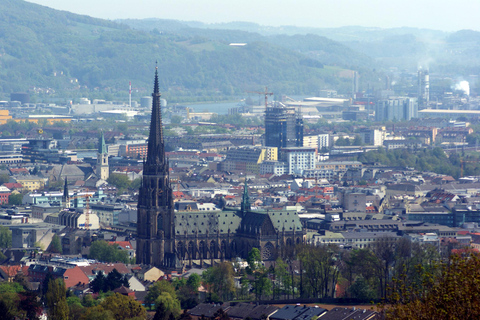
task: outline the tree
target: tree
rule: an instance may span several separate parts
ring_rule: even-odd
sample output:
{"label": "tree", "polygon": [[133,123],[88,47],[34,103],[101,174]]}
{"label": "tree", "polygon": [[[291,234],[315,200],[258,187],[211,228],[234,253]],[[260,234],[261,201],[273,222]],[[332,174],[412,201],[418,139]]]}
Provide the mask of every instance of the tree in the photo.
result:
{"label": "tree", "polygon": [[453,255],[447,262],[443,264],[441,273],[437,276],[430,274],[425,275],[423,279],[422,287],[418,290],[411,287],[400,279],[396,279],[383,311],[386,319],[397,319],[401,320],[406,319],[418,320],[423,319],[480,319],[480,286],[477,285],[480,283],[480,258],[477,252],[466,256]]}
{"label": "tree", "polygon": [[167,310],[165,306],[162,302],[159,302],[157,305],[155,314],[153,320],[166,320],[168,319],[170,314]]}
{"label": "tree", "polygon": [[149,288],[147,296],[145,298],[145,305],[149,307],[156,302],[157,299],[162,293],[167,292],[174,300],[177,299],[178,301],[175,289],[171,283],[165,280],[161,280],[156,282]]}
{"label": "tree", "polygon": [[8,204],[11,205],[21,205],[22,203],[23,198],[22,194],[18,193],[12,193],[8,198]]}
{"label": "tree", "polygon": [[63,252],[61,242],[59,237],[56,233],[53,237],[49,247],[49,250],[47,251],[54,253],[59,253],[61,254]]}
{"label": "tree", "polygon": [[5,184],[3,183],[7,183],[9,182],[10,176],[7,174],[0,174],[0,185]]}
{"label": "tree", "polygon": [[76,296],[72,294],[71,296],[67,297],[67,303],[69,310],[69,316],[70,320],[79,320],[81,316],[85,311],[80,299]]}
{"label": "tree", "polygon": [[373,244],[373,253],[376,258],[375,264],[375,273],[379,280],[380,284],[379,288],[381,297],[385,298],[387,293],[387,289],[390,273],[390,269],[395,260],[395,254],[394,250],[395,242],[393,238],[385,237],[381,237],[376,240]]}
{"label": "tree", "polygon": [[348,289],[349,295],[350,297],[361,300],[368,303],[369,302],[373,301],[376,297],[376,295],[375,291],[371,288],[367,282],[363,277],[359,277]]}
{"label": "tree", "polygon": [[68,306],[66,300],[66,291],[65,284],[62,279],[58,279],[54,280],[50,280],[48,284],[48,289],[46,294],[46,298],[48,310],[48,318],[54,320],[68,320],[69,312]]}
{"label": "tree", "polygon": [[130,297],[116,293],[104,299],[101,305],[104,309],[112,312],[114,316],[115,320],[124,320],[128,319],[135,318],[145,319],[147,315],[145,308],[141,304]]}
{"label": "tree", "polygon": [[129,285],[127,277],[121,274],[115,269],[113,269],[107,276],[105,282],[105,289],[107,289],[103,291],[115,290],[123,285],[125,287],[129,287]]}
{"label": "tree", "polygon": [[201,278],[198,274],[194,273],[190,275],[187,281],[187,286],[189,286],[194,292],[198,292],[198,289],[201,284]]}
{"label": "tree", "polygon": [[254,275],[254,281],[252,284],[255,295],[258,301],[262,296],[269,296],[271,293],[271,282],[268,276],[268,272],[261,263],[261,257],[260,250],[254,247],[250,251],[247,258],[248,266],[246,272]]}
{"label": "tree", "polygon": [[260,265],[261,261],[261,257],[260,250],[257,248],[255,247],[250,250],[250,251],[247,258],[248,267],[250,268],[250,272],[252,272],[256,270]]}
{"label": "tree", "polygon": [[274,294],[278,297],[282,296],[287,296],[291,294],[292,279],[288,271],[288,266],[282,259],[278,258],[275,263],[275,267],[274,271],[276,280],[277,280],[277,284],[275,288],[275,292]]}
{"label": "tree", "polygon": [[202,276],[206,284],[211,297],[214,298],[216,294],[220,300],[226,301],[230,300],[233,295],[235,291],[234,282],[234,271],[231,263],[224,262],[210,268],[203,272]]}
{"label": "tree", "polygon": [[16,282],[2,282],[4,283],[0,283],[0,295],[7,293],[14,293],[16,294],[25,291],[24,287],[20,284]]}
{"label": "tree", "polygon": [[118,189],[124,190],[129,188],[131,183],[127,175],[124,174],[112,173],[107,180],[108,183],[114,186]]}
{"label": "tree", "polygon": [[104,262],[120,262],[127,263],[129,262],[128,253],[120,248],[115,244],[110,245],[106,241],[102,240],[97,240],[92,243],[89,254],[89,258],[98,260]]}
{"label": "tree", "polygon": [[15,320],[15,316],[12,313],[12,311],[5,301],[2,299],[0,299],[0,314],[2,315],[2,319],[9,320]]}
{"label": "tree", "polygon": [[112,311],[104,309],[103,307],[99,305],[100,306],[94,306],[87,308],[85,308],[84,312],[79,319],[84,320],[116,320]]}
{"label": "tree", "polygon": [[38,319],[42,309],[42,307],[37,298],[37,294],[34,292],[28,291],[26,291],[19,294],[20,300],[19,307],[20,311],[21,309],[25,315],[27,319],[33,320],[37,320]]}
{"label": "tree", "polygon": [[174,124],[180,124],[182,122],[183,118],[181,116],[177,115],[173,115],[171,118],[171,123]]}
{"label": "tree", "polygon": [[191,309],[196,306],[199,302],[198,297],[198,288],[201,283],[201,278],[198,274],[192,273],[188,279],[182,278],[177,279],[172,283],[174,283],[178,298],[180,302],[182,309]]}
{"label": "tree", "polygon": [[172,314],[176,317],[180,316],[181,308],[180,301],[176,298],[172,297],[170,293],[166,292],[163,292],[156,298],[155,303],[157,309],[159,305],[163,305],[165,309],[168,314]]}
{"label": "tree", "polygon": [[105,281],[106,283],[106,278],[103,272],[101,271],[99,272],[98,272],[95,278],[91,281],[90,286],[93,292],[96,293],[97,293],[101,291],[105,291],[105,286],[106,288]]}
{"label": "tree", "polygon": [[0,248],[10,248],[12,245],[12,233],[9,228],[4,226],[0,226]]}
{"label": "tree", "polygon": [[54,190],[58,191],[63,189],[62,188],[64,187],[64,180],[62,179],[61,179],[54,181],[50,181],[48,185],[48,187],[50,190]]}
{"label": "tree", "polygon": [[363,143],[362,138],[358,135],[356,135],[352,143],[353,146],[361,146]]}
{"label": "tree", "polygon": [[28,284],[28,279],[26,275],[22,273],[17,273],[12,281],[19,284],[26,290],[28,290],[29,285]]}
{"label": "tree", "polygon": [[335,292],[335,288],[339,275],[339,269],[336,263],[336,254],[338,251],[338,246],[333,245],[309,246],[305,245],[299,248],[298,258],[301,262],[303,273],[302,294],[305,296],[317,298],[322,298],[333,297]]}

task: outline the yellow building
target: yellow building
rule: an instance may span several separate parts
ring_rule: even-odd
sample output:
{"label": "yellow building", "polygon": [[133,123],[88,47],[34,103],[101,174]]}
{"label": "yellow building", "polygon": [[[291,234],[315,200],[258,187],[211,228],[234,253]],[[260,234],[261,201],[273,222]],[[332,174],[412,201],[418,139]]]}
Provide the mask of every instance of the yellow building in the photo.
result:
{"label": "yellow building", "polygon": [[0,125],[6,124],[8,120],[11,120],[12,118],[13,117],[9,115],[9,111],[7,110],[0,110]]}
{"label": "yellow building", "polygon": [[40,190],[44,188],[45,184],[45,180],[42,178],[34,176],[18,176],[20,177],[15,177],[16,182],[21,184],[25,190],[31,191]]}
{"label": "yellow building", "polygon": [[21,118],[13,119],[14,121],[19,122],[29,122],[38,124],[42,124],[44,122],[47,124],[51,125],[58,122],[69,123],[72,121],[72,117],[68,116],[56,115],[31,115],[27,118]]}
{"label": "yellow building", "polygon": [[260,172],[260,164],[265,161],[274,161],[278,160],[278,149],[275,147],[265,147],[243,146],[244,147],[234,148],[228,150],[224,164],[224,170],[229,171],[241,172],[245,173],[245,172],[257,174]]}

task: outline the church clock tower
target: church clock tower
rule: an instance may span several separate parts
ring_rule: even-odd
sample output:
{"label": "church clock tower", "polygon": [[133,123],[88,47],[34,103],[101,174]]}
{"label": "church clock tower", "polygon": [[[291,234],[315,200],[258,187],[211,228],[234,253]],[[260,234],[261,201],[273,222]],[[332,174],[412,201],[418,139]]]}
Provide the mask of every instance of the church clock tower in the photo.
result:
{"label": "church clock tower", "polygon": [[164,144],[161,111],[159,86],[158,81],[158,68],[156,68],[155,74],[150,131],[148,141],[148,146],[147,157],[143,163],[143,180],[139,192],[138,206],[137,235],[137,263],[168,267],[174,265],[174,243],[175,239],[174,228],[173,194],[169,179],[169,169],[168,162],[165,157],[165,148]]}
{"label": "church clock tower", "polygon": [[102,180],[107,180],[109,177],[109,172],[108,155],[107,148],[105,142],[103,131],[102,131],[100,140],[99,141],[97,156],[97,165],[96,169],[97,177]]}

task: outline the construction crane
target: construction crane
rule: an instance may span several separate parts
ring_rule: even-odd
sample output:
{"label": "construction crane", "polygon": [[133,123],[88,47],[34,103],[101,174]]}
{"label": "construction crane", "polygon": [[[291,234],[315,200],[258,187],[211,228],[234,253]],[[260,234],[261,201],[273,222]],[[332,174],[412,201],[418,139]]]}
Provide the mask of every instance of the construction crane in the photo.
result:
{"label": "construction crane", "polygon": [[90,221],[90,209],[89,198],[93,195],[89,194],[86,194],[82,195],[78,195],[70,198],[69,196],[66,200],[65,206],[66,204],[66,208],[70,208],[70,200],[75,200],[79,198],[85,198],[85,211],[84,209],[85,217],[85,230],[89,231]]}
{"label": "construction crane", "polygon": [[256,91],[248,91],[246,92],[252,93],[261,94],[265,96],[265,108],[267,108],[268,104],[268,96],[271,95],[269,96],[273,95],[273,92],[268,92],[268,88],[266,87],[265,86],[265,90],[264,92]]}
{"label": "construction crane", "polygon": [[293,102],[298,102],[298,101],[290,97],[285,95],[285,97],[284,95],[285,99],[287,99]]}
{"label": "construction crane", "polygon": [[88,195],[85,195],[86,202],[85,207],[85,230],[89,231],[90,221],[90,210],[89,201],[90,195],[86,194]]}

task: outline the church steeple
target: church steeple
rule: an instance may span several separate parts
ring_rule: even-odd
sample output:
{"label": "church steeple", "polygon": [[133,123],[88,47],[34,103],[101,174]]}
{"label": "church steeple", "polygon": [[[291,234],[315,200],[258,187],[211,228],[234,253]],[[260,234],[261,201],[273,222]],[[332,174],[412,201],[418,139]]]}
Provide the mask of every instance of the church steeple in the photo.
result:
{"label": "church steeple", "polygon": [[162,164],[165,162],[164,150],[163,131],[162,124],[161,105],[160,101],[161,93],[159,92],[158,73],[158,67],[156,67],[155,74],[154,87],[154,91],[152,94],[153,99],[152,104],[152,109],[150,129],[149,137],[148,142],[148,149],[146,163],[147,165]]}
{"label": "church steeple", "polygon": [[244,215],[247,211],[251,210],[251,206],[248,191],[247,179],[245,176],[245,181],[243,194],[241,206],[241,210]]}
{"label": "church steeple", "polygon": [[96,172],[99,179],[106,180],[108,179],[109,175],[108,153],[103,131],[101,131],[101,136],[99,139],[97,154],[97,163]]}
{"label": "church steeple", "polygon": [[107,153],[107,149],[104,137],[103,129],[101,132],[101,137],[99,141],[98,149],[98,153],[101,154],[105,154]]}

